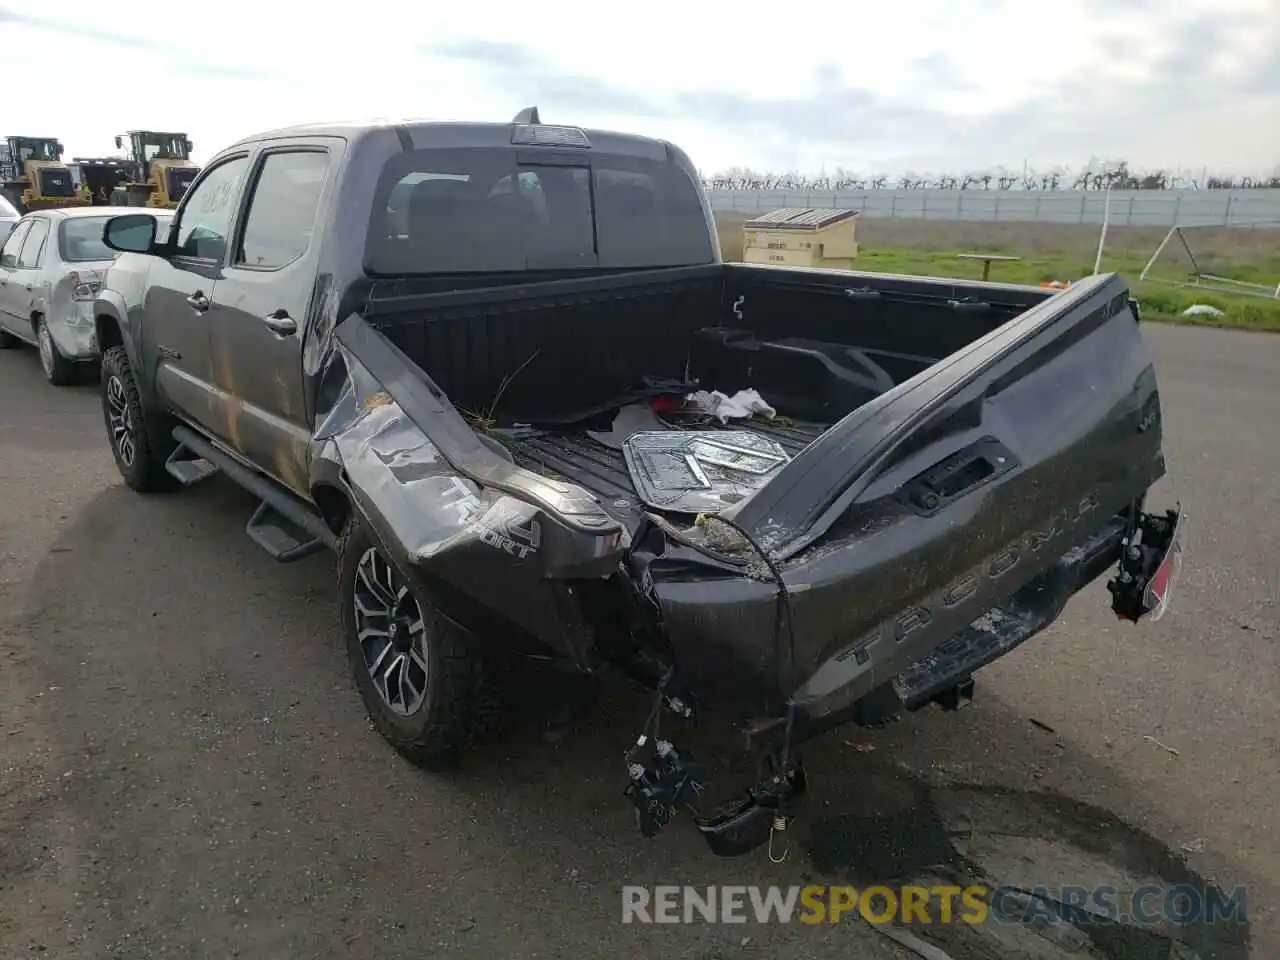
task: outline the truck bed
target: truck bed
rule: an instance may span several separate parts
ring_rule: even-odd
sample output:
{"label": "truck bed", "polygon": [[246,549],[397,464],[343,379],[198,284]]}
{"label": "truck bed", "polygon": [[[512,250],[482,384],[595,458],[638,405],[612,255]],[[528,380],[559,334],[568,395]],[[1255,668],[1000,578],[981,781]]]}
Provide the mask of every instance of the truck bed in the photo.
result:
{"label": "truck bed", "polygon": [[[609,514],[633,532],[647,508],[638,498],[622,453],[599,442],[582,432],[556,433],[502,440],[518,465],[547,477],[576,483],[599,497],[602,505]],[[770,421],[757,417],[747,421],[732,422],[723,429],[748,430],[778,442],[791,456],[795,456],[826,430],[827,425],[786,420]]]}

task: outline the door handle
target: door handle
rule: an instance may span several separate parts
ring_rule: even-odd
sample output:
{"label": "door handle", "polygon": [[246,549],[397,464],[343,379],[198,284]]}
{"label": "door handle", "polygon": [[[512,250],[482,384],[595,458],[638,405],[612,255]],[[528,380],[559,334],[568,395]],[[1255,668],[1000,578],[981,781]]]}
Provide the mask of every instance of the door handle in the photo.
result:
{"label": "door handle", "polygon": [[296,322],[282,309],[278,309],[263,317],[263,322],[275,334],[282,337],[295,333],[297,328]]}
{"label": "door handle", "polygon": [[197,291],[186,298],[186,302],[194,309],[199,312],[203,312],[208,310],[210,306],[210,299],[200,291]]}

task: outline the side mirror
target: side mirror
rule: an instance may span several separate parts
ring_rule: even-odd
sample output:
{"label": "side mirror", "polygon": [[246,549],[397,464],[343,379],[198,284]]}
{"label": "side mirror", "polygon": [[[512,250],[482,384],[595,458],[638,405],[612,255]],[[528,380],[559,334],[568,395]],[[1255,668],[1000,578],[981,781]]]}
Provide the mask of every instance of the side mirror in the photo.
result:
{"label": "side mirror", "polygon": [[103,242],[109,249],[120,252],[151,253],[155,244],[158,227],[157,219],[149,214],[128,214],[111,217],[104,226],[103,235]]}
{"label": "side mirror", "polygon": [[186,137],[185,142],[186,153],[190,154],[194,149],[192,140]]}
{"label": "side mirror", "polygon": [[121,149],[123,145],[122,137],[118,135],[114,137],[114,144],[117,149]]}

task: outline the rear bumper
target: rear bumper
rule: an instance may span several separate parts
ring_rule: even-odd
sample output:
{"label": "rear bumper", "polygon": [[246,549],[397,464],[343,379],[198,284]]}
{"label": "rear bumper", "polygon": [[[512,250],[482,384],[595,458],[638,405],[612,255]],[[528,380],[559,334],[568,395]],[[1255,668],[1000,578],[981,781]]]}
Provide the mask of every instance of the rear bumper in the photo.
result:
{"label": "rear bumper", "polygon": [[[798,742],[855,718],[860,700],[890,684],[903,708],[916,710],[965,682],[972,673],[1032,638],[1056,619],[1071,596],[1118,564],[1131,521],[1123,511],[1099,523],[1097,519],[1056,546],[1057,558],[1024,568],[1023,576],[1009,581],[1002,596],[993,584],[979,585],[964,599],[954,583],[936,599],[930,598],[827,654],[800,682],[789,682],[776,667],[787,660],[786,611],[773,581],[739,576],[709,582],[703,578],[666,579],[661,571],[651,573],[654,594],[661,608],[664,628],[673,645],[678,672],[695,698],[718,713],[729,712],[744,728],[750,741],[762,745],[783,733],[788,707],[793,708],[793,735]],[[809,607],[807,593],[792,586],[789,605],[795,631],[821,622],[824,610]],[[829,594],[813,598],[816,604],[831,601]],[[855,595],[859,587],[850,582],[847,593]],[[669,550],[665,560],[679,562]]]}

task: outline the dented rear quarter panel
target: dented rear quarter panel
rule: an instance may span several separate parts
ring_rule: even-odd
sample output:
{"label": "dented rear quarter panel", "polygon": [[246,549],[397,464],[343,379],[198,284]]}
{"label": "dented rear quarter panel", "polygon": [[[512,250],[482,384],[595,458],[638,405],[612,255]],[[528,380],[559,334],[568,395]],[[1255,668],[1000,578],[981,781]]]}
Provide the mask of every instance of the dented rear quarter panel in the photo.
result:
{"label": "dented rear quarter panel", "polygon": [[[589,631],[578,621],[566,581],[607,577],[615,573],[627,541],[623,528],[602,512],[586,491],[535,476],[512,464],[500,446],[484,444],[455,412],[415,410],[431,395],[428,381],[358,316],[345,321],[333,360],[343,383],[317,425],[313,446],[313,478],[337,478],[374,535],[405,569],[421,573],[426,590],[442,582],[527,632],[556,653],[587,665],[590,643]],[[476,442],[459,448],[450,443],[449,416]],[[397,363],[395,375],[379,378],[370,369]],[[565,523],[566,513],[578,523]]]}

